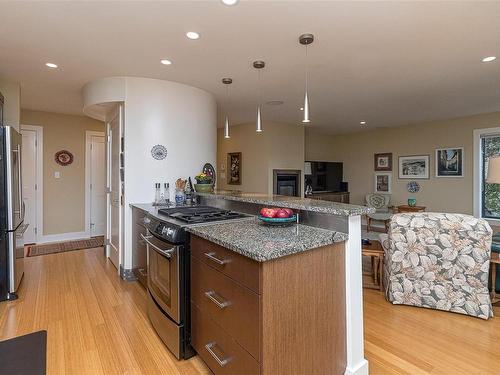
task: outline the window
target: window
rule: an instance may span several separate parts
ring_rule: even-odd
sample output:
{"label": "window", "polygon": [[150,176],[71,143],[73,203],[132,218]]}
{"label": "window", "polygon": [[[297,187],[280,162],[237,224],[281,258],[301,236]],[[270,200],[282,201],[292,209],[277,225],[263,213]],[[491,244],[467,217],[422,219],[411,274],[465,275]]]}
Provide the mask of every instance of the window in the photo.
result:
{"label": "window", "polygon": [[480,217],[490,220],[496,221],[500,221],[500,184],[488,184],[486,181],[488,170],[488,162],[490,157],[496,156],[500,155],[500,128],[491,128],[489,129],[480,129],[474,130],[474,215]]}
{"label": "window", "polygon": [[481,216],[484,218],[500,219],[500,184],[489,184],[486,182],[488,166],[488,161],[490,157],[500,155],[500,134],[498,135],[481,136],[481,156],[482,160],[481,183],[482,200],[481,211]]}

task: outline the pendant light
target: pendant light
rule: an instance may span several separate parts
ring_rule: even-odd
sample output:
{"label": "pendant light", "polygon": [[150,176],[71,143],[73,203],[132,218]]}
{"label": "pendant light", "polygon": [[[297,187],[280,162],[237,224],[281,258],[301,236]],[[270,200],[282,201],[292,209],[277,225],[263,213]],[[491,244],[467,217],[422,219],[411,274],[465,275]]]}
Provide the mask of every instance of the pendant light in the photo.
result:
{"label": "pendant light", "polygon": [[313,43],[314,39],[314,34],[302,34],[299,38],[299,42],[301,45],[305,45],[305,90],[303,110],[303,118],[302,123],[310,123],[310,110],[308,94],[308,61],[307,48],[309,44]]}
{"label": "pendant light", "polygon": [[231,78],[222,78],[222,83],[226,85],[226,108],[225,112],[226,112],[225,116],[224,125],[224,136],[225,140],[230,138],[229,129],[229,122],[227,112],[227,108],[229,101],[229,85],[233,83]]}
{"label": "pendant light", "polygon": [[261,78],[261,71],[265,66],[265,62],[263,61],[254,61],[253,63],[253,67],[258,70],[258,77],[259,95],[257,111],[256,130],[257,133],[261,133],[263,131],[262,126],[261,105],[262,99]]}

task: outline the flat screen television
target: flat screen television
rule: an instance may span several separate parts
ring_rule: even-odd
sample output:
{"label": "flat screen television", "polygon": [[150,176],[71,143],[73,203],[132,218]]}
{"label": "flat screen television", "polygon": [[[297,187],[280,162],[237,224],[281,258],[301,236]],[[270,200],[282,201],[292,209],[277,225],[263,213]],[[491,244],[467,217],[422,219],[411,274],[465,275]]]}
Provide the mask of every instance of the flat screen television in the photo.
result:
{"label": "flat screen television", "polygon": [[306,163],[310,163],[311,167],[310,175],[307,174],[307,169],[305,174],[306,184],[311,184],[313,192],[329,191],[334,192],[340,192],[346,189],[342,183],[343,181],[343,163],[339,162],[306,161]]}

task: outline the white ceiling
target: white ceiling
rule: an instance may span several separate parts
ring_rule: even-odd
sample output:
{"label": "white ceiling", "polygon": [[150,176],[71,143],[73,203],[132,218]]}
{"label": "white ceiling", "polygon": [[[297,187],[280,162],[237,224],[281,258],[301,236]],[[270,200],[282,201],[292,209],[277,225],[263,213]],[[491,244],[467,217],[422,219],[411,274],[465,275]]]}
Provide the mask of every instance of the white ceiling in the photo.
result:
{"label": "white ceiling", "polygon": [[[22,108],[82,114],[81,88],[84,84],[99,77],[119,75],[141,76],[182,82],[210,91],[222,102],[225,91],[220,79],[227,76],[234,78],[228,110],[232,123],[253,122],[257,97],[257,73],[251,66],[252,60],[261,59],[267,63],[263,77],[263,100],[284,100],[281,106],[263,106],[263,120],[300,123],[304,83],[304,48],[296,41],[301,33],[312,32],[317,39],[309,49],[310,65],[310,97],[313,126],[333,133],[360,130],[360,120],[366,120],[369,127],[391,126],[500,110],[500,6],[499,2],[384,2],[242,1],[236,6],[228,7],[214,1],[129,2],[0,2],[0,79],[22,82]],[[201,33],[201,40],[189,41],[184,35],[189,29]],[[489,64],[481,63],[481,57],[496,55],[499,59]],[[59,64],[59,69],[51,70],[43,66],[48,60]],[[160,58],[169,58],[175,63],[170,66],[160,65]]]}

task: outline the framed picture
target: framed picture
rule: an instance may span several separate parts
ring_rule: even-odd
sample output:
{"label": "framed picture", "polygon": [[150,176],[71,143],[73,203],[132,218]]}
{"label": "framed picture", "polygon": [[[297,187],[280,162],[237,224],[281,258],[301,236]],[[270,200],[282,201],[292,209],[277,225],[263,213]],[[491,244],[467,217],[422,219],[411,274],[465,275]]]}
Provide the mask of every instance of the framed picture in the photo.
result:
{"label": "framed picture", "polygon": [[375,176],[375,187],[374,191],[377,193],[384,193],[388,194],[392,193],[392,173],[376,173]]}
{"label": "framed picture", "polygon": [[226,183],[233,185],[241,185],[241,174],[242,162],[241,164],[242,155],[240,151],[235,153],[228,153],[227,161],[227,165],[228,171],[227,170],[228,182]]}
{"label": "framed picture", "polygon": [[374,170],[377,171],[392,171],[392,153],[376,153],[378,154],[374,154]]}
{"label": "framed picture", "polygon": [[463,171],[464,151],[463,148],[448,148],[444,149],[436,149],[436,177],[464,177]]}
{"label": "framed picture", "polygon": [[430,175],[429,171],[430,159],[430,155],[418,155],[414,156],[399,156],[399,179],[429,179]]}

